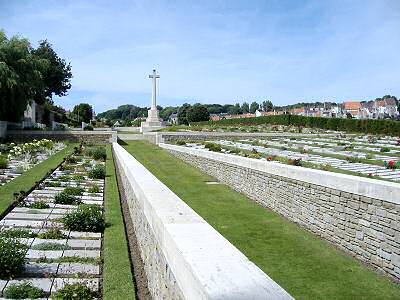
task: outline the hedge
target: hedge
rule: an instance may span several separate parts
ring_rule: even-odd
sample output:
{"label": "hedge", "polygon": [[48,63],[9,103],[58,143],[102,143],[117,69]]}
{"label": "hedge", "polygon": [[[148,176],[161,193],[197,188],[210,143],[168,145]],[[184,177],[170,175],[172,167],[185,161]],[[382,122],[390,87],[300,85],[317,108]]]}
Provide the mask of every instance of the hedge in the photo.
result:
{"label": "hedge", "polygon": [[285,114],[285,115],[268,116],[248,118],[232,119],[226,119],[217,121],[199,122],[191,124],[195,126],[200,125],[250,125],[250,126],[266,124],[281,125],[286,125],[301,126],[309,128],[317,128],[330,130],[376,134],[383,134],[395,136],[400,136],[400,122],[391,120],[351,119],[333,118],[313,117],[309,117]]}

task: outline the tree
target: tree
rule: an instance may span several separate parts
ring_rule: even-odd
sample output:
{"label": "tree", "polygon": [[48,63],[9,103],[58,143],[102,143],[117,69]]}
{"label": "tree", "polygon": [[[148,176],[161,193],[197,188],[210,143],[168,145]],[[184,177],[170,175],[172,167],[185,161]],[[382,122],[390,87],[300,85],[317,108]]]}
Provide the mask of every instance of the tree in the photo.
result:
{"label": "tree", "polygon": [[81,104],[77,105],[73,108],[73,112],[72,112],[74,116],[78,122],[82,122],[89,123],[92,118],[93,114],[93,111],[92,106],[86,103],[79,103]]}
{"label": "tree", "polygon": [[72,77],[71,66],[70,62],[67,64],[65,60],[59,57],[53,49],[51,44],[46,40],[43,41],[41,41],[38,48],[32,50],[32,54],[41,60],[46,60],[47,67],[42,74],[43,84],[43,93],[39,95],[34,99],[36,102],[41,104],[47,101],[52,102],[52,98],[53,94],[59,96],[63,96],[67,95],[67,91],[72,87],[70,81]]}
{"label": "tree", "polygon": [[269,100],[265,101],[263,101],[262,104],[262,109],[264,112],[268,112],[273,110],[274,107],[271,101]]}
{"label": "tree", "polygon": [[178,110],[177,116],[178,120],[178,124],[187,125],[189,124],[187,117],[187,112],[191,106],[188,104],[186,103],[182,105]]}
{"label": "tree", "polygon": [[[70,88],[69,79],[71,76],[71,66],[65,67],[67,71],[68,83],[63,85],[61,90],[56,88],[60,77],[52,74],[57,72],[55,66],[62,60],[53,52],[49,55],[49,43],[41,44],[38,49],[33,49],[28,40],[17,36],[8,39],[3,31],[0,31],[0,120],[19,122],[22,117],[27,105],[30,101],[34,100],[41,104],[46,103],[46,99],[51,99],[52,92],[60,96],[65,95],[66,90]],[[50,58],[57,57],[56,61]]]}
{"label": "tree", "polygon": [[188,123],[194,122],[207,121],[209,120],[210,115],[206,107],[203,105],[199,103],[197,103],[188,109],[186,114]]}
{"label": "tree", "polygon": [[241,114],[242,112],[241,108],[239,103],[237,103],[233,106],[230,106],[228,110],[228,113],[233,115],[236,114]]}
{"label": "tree", "polygon": [[249,104],[247,102],[243,102],[242,106],[241,107],[242,113],[249,113],[250,109]]}
{"label": "tree", "polygon": [[256,111],[257,110],[259,109],[259,104],[256,102],[252,102],[250,106],[250,112],[254,114]]}
{"label": "tree", "polygon": [[0,31],[0,120],[19,122],[22,117],[28,103],[38,95],[42,93],[43,87],[43,82],[41,76],[47,66],[46,62],[38,59],[32,55],[32,48],[28,40],[17,37],[13,37],[8,40],[4,32]]}

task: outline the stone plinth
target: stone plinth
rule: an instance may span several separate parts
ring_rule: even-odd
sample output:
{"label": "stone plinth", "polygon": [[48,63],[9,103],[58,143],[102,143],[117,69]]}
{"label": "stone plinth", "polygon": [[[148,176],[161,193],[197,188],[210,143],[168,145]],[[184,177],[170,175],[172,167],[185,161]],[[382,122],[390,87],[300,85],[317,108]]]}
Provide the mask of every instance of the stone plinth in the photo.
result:
{"label": "stone plinth", "polygon": [[146,121],[141,123],[141,132],[145,132],[154,131],[160,129],[164,127],[162,122],[160,118],[159,117],[157,108],[150,108],[152,109],[148,110],[148,116],[146,120]]}

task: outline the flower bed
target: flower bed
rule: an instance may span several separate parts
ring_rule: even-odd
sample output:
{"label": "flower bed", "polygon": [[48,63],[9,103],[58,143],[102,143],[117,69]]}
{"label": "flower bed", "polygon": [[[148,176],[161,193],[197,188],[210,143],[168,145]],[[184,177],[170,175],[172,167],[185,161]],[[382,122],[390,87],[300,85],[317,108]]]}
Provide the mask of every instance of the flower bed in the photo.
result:
{"label": "flower bed", "polygon": [[12,143],[8,144],[0,144],[0,185],[3,185],[17,177],[27,170],[39,163],[47,159],[65,147],[64,143],[56,143],[47,139],[43,139],[39,141],[35,140],[29,143],[19,144]]}

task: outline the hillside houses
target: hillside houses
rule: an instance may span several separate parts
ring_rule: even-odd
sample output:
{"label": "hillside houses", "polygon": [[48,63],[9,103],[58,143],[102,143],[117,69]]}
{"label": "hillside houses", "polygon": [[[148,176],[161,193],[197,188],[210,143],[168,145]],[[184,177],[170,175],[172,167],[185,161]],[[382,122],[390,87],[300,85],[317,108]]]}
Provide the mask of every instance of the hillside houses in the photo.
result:
{"label": "hillside houses", "polygon": [[386,98],[384,99],[380,99],[368,101],[346,101],[340,104],[324,103],[323,106],[316,106],[314,107],[306,106],[289,110],[289,114],[295,115],[319,117],[350,118],[363,119],[377,119],[392,118],[394,119],[399,117],[398,107],[395,99],[391,98]]}

